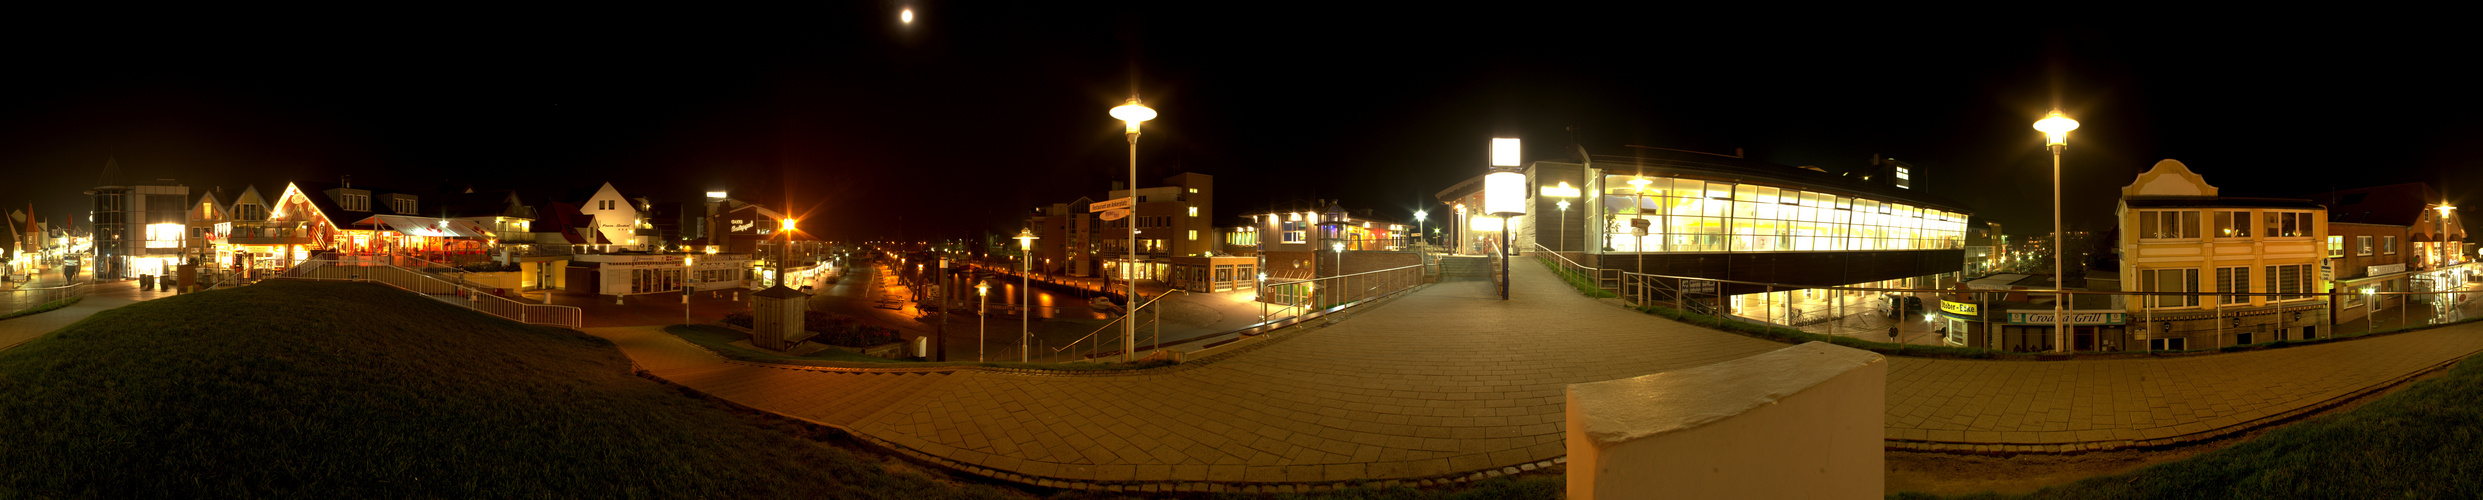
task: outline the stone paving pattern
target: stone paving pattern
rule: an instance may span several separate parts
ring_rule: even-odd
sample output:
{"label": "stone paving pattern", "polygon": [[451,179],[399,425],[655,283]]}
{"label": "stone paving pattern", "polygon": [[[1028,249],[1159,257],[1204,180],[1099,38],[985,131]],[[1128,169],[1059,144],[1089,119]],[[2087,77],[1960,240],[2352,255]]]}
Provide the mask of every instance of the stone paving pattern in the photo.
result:
{"label": "stone paving pattern", "polygon": [[[1134,482],[1211,483],[1309,483],[1444,477],[1539,463],[1564,456],[1562,390],[1567,384],[1629,377],[1734,359],[1786,346],[1635,313],[1580,296],[1539,267],[1520,261],[1512,300],[1501,301],[1489,282],[1443,282],[1318,328],[1296,332],[1241,355],[1135,374],[1065,375],[970,369],[915,370],[889,373],[728,362],[648,327],[590,330],[614,339],[659,376],[752,407],[847,429],[893,448],[979,472],[1046,485]],[[2483,350],[2483,325],[2471,324],[2379,338],[2254,352],[2184,357],[2039,362],[1890,358],[1887,437],[1891,447],[1967,451],[2071,451],[2151,445],[2215,437],[2341,402]]]}
{"label": "stone paving pattern", "polygon": [[[612,339],[642,368],[671,381],[751,407],[851,430],[869,441],[968,471],[1048,486],[1087,487],[1124,481],[1185,489],[1205,485],[1437,478],[1534,467],[1563,457],[1562,389],[1566,384],[1628,377],[1739,358],[1785,346],[1627,311],[1578,295],[1543,269],[1519,261],[1513,300],[1499,301],[1489,281],[1435,284],[1323,326],[1284,332],[1243,352],[1169,368],[1117,374],[1050,374],[964,368],[873,370],[783,366],[729,361],[650,326],[589,328],[587,332]],[[1970,451],[2068,451],[2162,444],[2216,437],[2306,413],[2435,369],[2483,349],[2483,322],[2375,338],[2252,352],[2179,357],[2036,362],[1890,358],[1886,436],[1891,447]],[[112,283],[76,307],[0,322],[0,340],[23,340],[106,308],[159,295]]]}

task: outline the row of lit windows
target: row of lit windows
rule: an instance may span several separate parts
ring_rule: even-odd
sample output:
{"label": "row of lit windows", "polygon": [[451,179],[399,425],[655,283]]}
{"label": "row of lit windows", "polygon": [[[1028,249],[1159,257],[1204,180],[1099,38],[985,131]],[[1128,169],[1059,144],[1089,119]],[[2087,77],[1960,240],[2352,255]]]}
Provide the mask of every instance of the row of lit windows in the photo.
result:
{"label": "row of lit windows", "polygon": [[[2250,238],[2255,229],[2264,228],[2258,233],[2270,237],[2310,237],[2316,232],[2313,213],[2305,211],[2261,211],[2263,224],[2252,224],[2251,211],[2243,210],[2139,210],[2137,217],[2139,225],[2137,235],[2139,239],[2198,239],[2203,234],[2211,234],[2218,238]],[[2215,224],[2212,229],[2202,227],[2203,223]]]}
{"label": "row of lit windows", "polygon": [[[2252,268],[2248,266],[2215,268],[2213,277],[2216,281],[2214,291],[2224,292],[2289,294],[2267,296],[2218,295],[2223,304],[2237,306],[2250,305],[2254,299],[2272,302],[2307,299],[2315,286],[2317,276],[2309,264],[2263,266],[2261,270],[2262,283],[2258,290],[2252,290]],[[2182,292],[2186,295],[2161,295],[2145,296],[2141,304],[2153,308],[2201,307],[2201,268],[2175,268],[2170,269],[2143,269],[2138,272],[2138,291],[2157,292]]]}
{"label": "row of lit windows", "polygon": [[1687,179],[1606,175],[1606,186],[1625,186],[1606,189],[1602,202],[1608,223],[1603,226],[1606,250],[1619,252],[1822,251],[1930,249],[1962,249],[1965,215],[1897,203],[1778,188]]}

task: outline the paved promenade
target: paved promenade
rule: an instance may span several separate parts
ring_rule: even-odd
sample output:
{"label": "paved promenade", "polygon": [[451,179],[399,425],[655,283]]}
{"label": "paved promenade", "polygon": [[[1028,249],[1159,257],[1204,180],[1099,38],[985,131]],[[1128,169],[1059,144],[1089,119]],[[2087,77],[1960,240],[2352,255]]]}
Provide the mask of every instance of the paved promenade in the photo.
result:
{"label": "paved promenade", "polygon": [[[1499,301],[1487,282],[1450,282],[1422,289],[1320,327],[1290,330],[1241,350],[1174,367],[1122,374],[1045,374],[963,368],[863,370],[777,366],[728,361],[649,326],[597,327],[587,332],[614,340],[636,363],[666,379],[752,407],[842,428],[902,452],[993,476],[1036,484],[1077,487],[1116,482],[1163,488],[1435,478],[1543,464],[1562,456],[1562,389],[1566,384],[1620,378],[1729,360],[1785,346],[1630,312],[1579,296],[1537,265],[1516,267],[1514,300]],[[1891,358],[1886,407],[1890,447],[1974,451],[2066,451],[2184,442],[2223,436],[2326,407],[2483,351],[2483,322],[2377,338],[2254,352],[2185,357],[2038,362]],[[0,322],[0,346],[8,346],[111,307],[170,293],[138,292],[127,283],[106,284],[76,307]]]}
{"label": "paved promenade", "polygon": [[[697,360],[696,348],[646,328],[602,329],[660,376],[746,405],[840,427],[914,454],[993,475],[1040,484],[1145,483],[1296,483],[1429,478],[1533,464],[1562,456],[1562,389],[1566,384],[1628,377],[1738,358],[1785,346],[1633,313],[1580,297],[1537,266],[1518,266],[1513,301],[1497,301],[1488,282],[1445,283],[1237,355],[1135,375],[1050,375],[964,369],[877,374]],[[1892,358],[1887,403],[1890,447],[1994,451],[2072,451],[2199,440],[2241,431],[2377,389],[2483,349],[2483,325],[2465,325],[2389,337],[2268,351],[2176,358],[2035,362]]]}

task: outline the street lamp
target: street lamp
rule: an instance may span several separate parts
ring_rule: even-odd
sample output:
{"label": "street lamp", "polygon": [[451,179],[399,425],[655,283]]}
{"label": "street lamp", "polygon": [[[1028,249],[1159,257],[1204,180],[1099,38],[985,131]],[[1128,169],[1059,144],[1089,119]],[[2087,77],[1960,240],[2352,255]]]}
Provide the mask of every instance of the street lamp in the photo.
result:
{"label": "street lamp", "polygon": [[[1330,245],[1335,256],[1337,264],[1335,270],[1335,275],[1340,277],[1346,274],[1342,266],[1342,256],[1346,246],[1344,241],[1338,240],[1334,240]],[[1344,281],[1340,278],[1339,282],[1329,287],[1334,291],[1330,294],[1337,304],[1342,304],[1346,299],[1341,295],[1346,290],[1341,285]]]}
{"label": "street lamp", "polygon": [[[1157,113],[1144,105],[1138,97],[1134,95],[1122,105],[1112,108],[1109,115],[1126,123],[1125,132],[1129,146],[1129,178],[1128,191],[1132,204],[1130,210],[1135,211],[1137,185],[1136,162],[1136,144],[1140,135],[1140,123],[1157,117]],[[1130,308],[1138,307],[1136,285],[1130,269],[1135,264],[1136,240],[1135,223],[1128,225],[1127,246],[1123,254],[1127,263],[1120,268],[1128,290],[1126,299]],[[1133,360],[1135,331],[1134,321],[1125,316],[1122,322],[1124,326],[1124,363]],[[1130,315],[1135,310],[1124,313]]]}
{"label": "street lamp", "polygon": [[1416,233],[1417,238],[1422,238],[1426,244],[1428,238],[1423,238],[1426,234],[1424,228],[1424,222],[1427,216],[1427,211],[1421,210],[1417,210],[1413,215],[1418,224],[1418,229]]}
{"label": "street lamp", "polygon": [[2054,225],[2052,254],[2055,262],[2055,299],[2053,320],[2055,328],[2056,352],[2067,352],[2069,348],[2069,337],[2066,328],[2064,302],[2068,300],[2065,290],[2064,246],[2060,207],[2061,203],[2060,171],[2061,157],[2066,148],[2066,139],[2069,132],[2078,128],[2079,124],[2056,109],[2034,124],[2034,128],[2047,134],[2047,146],[2053,157],[2053,219]]}
{"label": "street lamp", "polygon": [[1556,244],[1562,246],[1561,250],[1565,250],[1565,213],[1570,204],[1567,200],[1557,201],[1556,205],[1560,211],[1560,224],[1558,228]]}
{"label": "street lamp", "polygon": [[682,303],[684,307],[684,326],[691,324],[690,300],[693,291],[692,270],[694,263],[694,257],[684,257],[684,267]]}
{"label": "street lamp", "polygon": [[986,341],[985,330],[987,324],[988,292],[990,285],[989,279],[979,280],[975,287],[978,294],[978,362],[985,362],[985,345]]}
{"label": "street lamp", "polygon": [[776,264],[775,282],[779,286],[783,286],[785,282],[783,272],[783,260],[789,257],[789,249],[792,233],[796,228],[797,219],[791,218],[781,220],[781,228],[779,232],[785,234],[785,241],[784,246],[780,247],[780,254]]}
{"label": "street lamp", "polygon": [[1021,317],[1022,321],[1021,334],[1021,363],[1029,362],[1027,345],[1031,338],[1030,332],[1031,312],[1031,290],[1030,286],[1031,266],[1030,250],[1033,241],[1040,238],[1031,232],[1031,228],[1025,228],[1015,237],[1019,242],[1021,249],[1021,288],[1019,292],[1021,299]]}
{"label": "street lamp", "polygon": [[1502,262],[1501,293],[1503,299],[1507,300],[1509,296],[1509,225],[1513,217],[1521,215],[1525,212],[1522,195],[1525,191],[1525,175],[1519,172],[1520,154],[1520,140],[1513,138],[1492,138],[1491,143],[1491,159],[1490,172],[1485,177],[1485,212],[1501,218],[1501,239],[1496,250]]}
{"label": "street lamp", "polygon": [[1582,192],[1565,181],[1559,181],[1557,187],[1548,187],[1542,188],[1542,194],[1549,197],[1560,199],[1556,204],[1561,213],[1553,251],[1566,251],[1565,234],[1565,216],[1566,210],[1569,206],[1567,199],[1577,198]]}

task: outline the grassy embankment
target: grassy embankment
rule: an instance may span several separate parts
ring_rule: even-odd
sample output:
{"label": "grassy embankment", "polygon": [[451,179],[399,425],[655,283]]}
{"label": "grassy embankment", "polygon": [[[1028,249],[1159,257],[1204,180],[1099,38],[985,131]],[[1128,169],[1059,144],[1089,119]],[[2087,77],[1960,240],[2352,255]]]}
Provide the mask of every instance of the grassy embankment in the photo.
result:
{"label": "grassy embankment", "polygon": [[[2467,359],[2435,379],[2426,380],[2351,411],[2319,417],[2268,432],[2252,440],[2187,459],[2160,464],[2124,474],[2091,478],[2038,491],[2024,498],[2483,498],[2483,361]],[[1964,498],[2007,498],[2003,495],[1983,494]],[[1928,495],[1900,494],[1897,498],[1932,498]]]}
{"label": "grassy embankment", "polygon": [[1017,493],[892,470],[882,461],[797,436],[786,428],[632,375],[622,354],[605,340],[565,330],[516,324],[374,284],[278,281],[231,290],[182,295],[109,310],[0,354],[0,450],[0,497],[403,497],[775,497],[1012,497]]}

